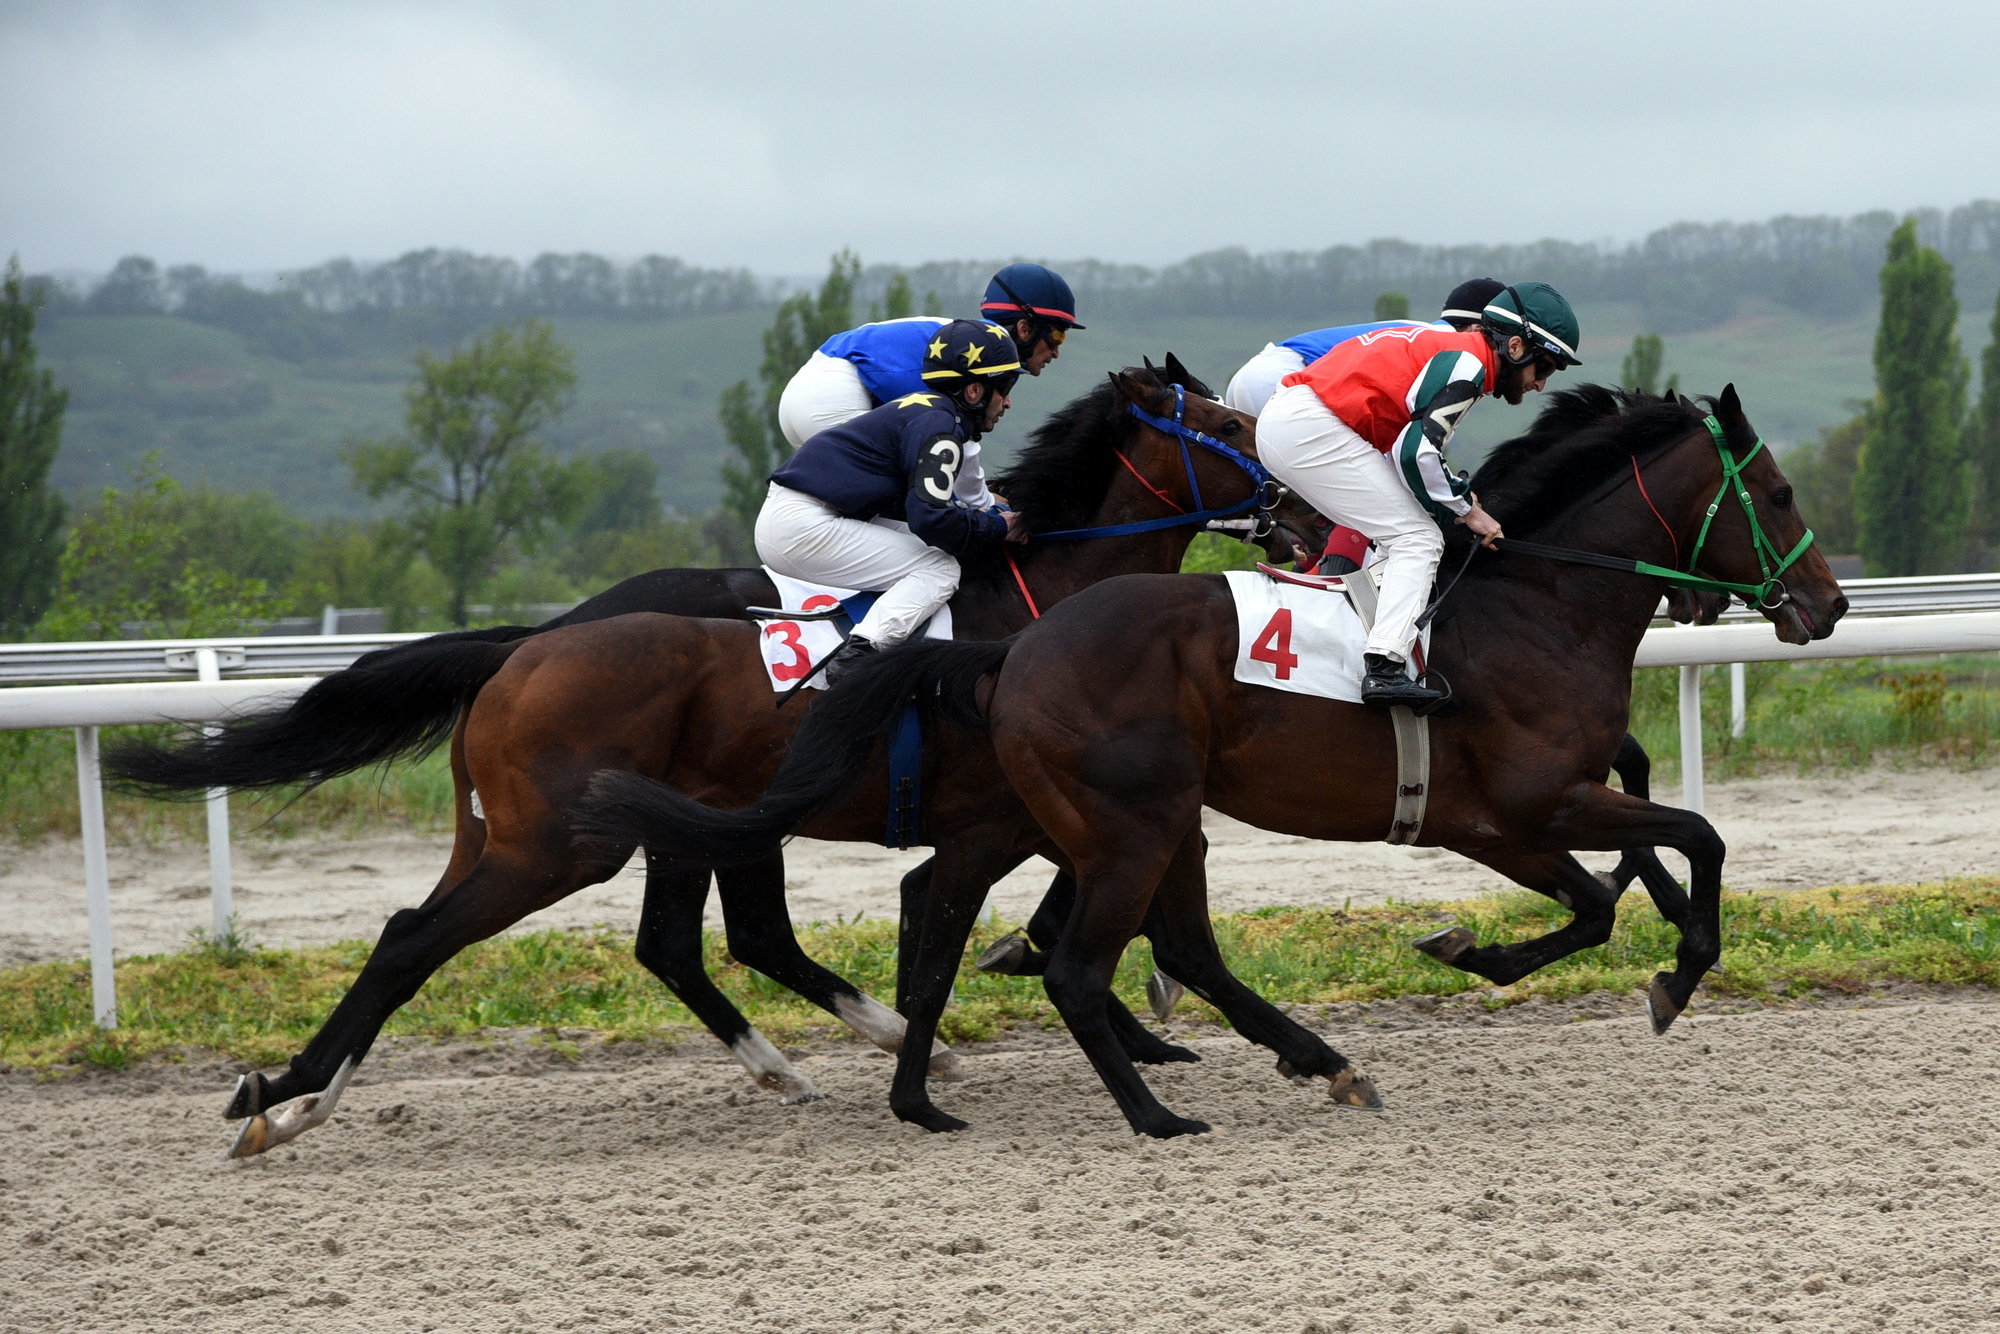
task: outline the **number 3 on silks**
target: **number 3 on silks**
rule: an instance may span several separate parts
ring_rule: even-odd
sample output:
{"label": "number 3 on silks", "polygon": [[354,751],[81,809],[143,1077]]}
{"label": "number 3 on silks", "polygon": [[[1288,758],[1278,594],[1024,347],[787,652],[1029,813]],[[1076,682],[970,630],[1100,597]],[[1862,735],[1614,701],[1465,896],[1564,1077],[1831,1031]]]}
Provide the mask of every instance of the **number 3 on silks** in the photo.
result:
{"label": "number 3 on silks", "polygon": [[929,443],[919,461],[913,478],[925,494],[938,502],[947,502],[952,498],[956,474],[963,458],[960,443],[948,437],[941,437]]}
{"label": "number 3 on silks", "polygon": [[1270,664],[1277,680],[1288,680],[1300,660],[1291,648],[1292,630],[1292,609],[1280,607],[1253,642],[1248,656],[1252,659]]}
{"label": "number 3 on silks", "polygon": [[[801,626],[795,621],[766,622],[764,633],[767,638],[778,638],[792,654],[792,662],[774,664],[771,670],[774,678],[781,683],[795,681],[808,674],[812,665],[809,653],[801,639]],[[838,600],[830,595],[816,594],[806,600],[801,609],[807,611],[817,611],[837,604]]]}

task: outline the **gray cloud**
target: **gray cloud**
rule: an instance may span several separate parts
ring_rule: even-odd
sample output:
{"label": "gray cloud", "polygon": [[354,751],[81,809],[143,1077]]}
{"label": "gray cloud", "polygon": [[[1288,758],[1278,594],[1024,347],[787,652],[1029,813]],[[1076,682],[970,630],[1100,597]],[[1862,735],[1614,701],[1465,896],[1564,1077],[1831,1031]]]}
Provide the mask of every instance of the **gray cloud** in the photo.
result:
{"label": "gray cloud", "polygon": [[311,5],[238,2],[10,4],[0,20],[0,244],[33,268],[104,267],[126,252],[226,269],[270,269],[439,244],[514,255],[585,249],[625,258],[652,251],[773,272],[811,272],[845,244],[880,262],[1024,254],[1162,263],[1208,247],[1309,248],[1388,235],[1435,243],[1634,237],[1670,222],[1952,204],[1996,193],[1990,131],[2000,120],[2000,82],[1990,78],[2000,7],[1952,4],[1771,6],[1694,2],[1643,16],[1600,4],[1357,6],[1346,4],[1074,4],[813,6],[764,0],[715,5],[390,2]]}

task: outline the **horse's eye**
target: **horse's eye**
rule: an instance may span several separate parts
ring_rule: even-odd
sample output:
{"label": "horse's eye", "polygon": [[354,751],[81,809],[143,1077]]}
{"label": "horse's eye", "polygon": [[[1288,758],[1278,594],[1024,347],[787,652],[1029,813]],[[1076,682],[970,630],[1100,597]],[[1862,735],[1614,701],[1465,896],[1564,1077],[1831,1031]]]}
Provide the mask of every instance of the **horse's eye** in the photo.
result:
{"label": "horse's eye", "polygon": [[1793,493],[1791,487],[1781,487],[1772,492],[1770,498],[1774,507],[1781,510],[1790,509],[1793,498]]}
{"label": "horse's eye", "polygon": [[1225,438],[1234,437],[1242,432],[1242,423],[1234,418],[1228,418],[1219,429],[1219,435]]}

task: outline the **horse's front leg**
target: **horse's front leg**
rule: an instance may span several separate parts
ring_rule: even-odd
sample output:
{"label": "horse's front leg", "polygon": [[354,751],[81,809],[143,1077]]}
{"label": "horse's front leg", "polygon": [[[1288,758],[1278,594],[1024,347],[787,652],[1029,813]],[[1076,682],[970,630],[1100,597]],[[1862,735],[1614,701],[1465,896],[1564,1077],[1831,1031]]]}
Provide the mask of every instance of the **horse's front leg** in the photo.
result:
{"label": "horse's front leg", "polygon": [[1444,963],[1505,986],[1575,952],[1604,943],[1611,935],[1619,892],[1588,871],[1567,852],[1529,854],[1500,850],[1476,855],[1478,860],[1525,887],[1555,900],[1575,914],[1566,925],[1532,940],[1503,945],[1479,946],[1473,933],[1462,925],[1449,927],[1413,941],[1413,947]]}

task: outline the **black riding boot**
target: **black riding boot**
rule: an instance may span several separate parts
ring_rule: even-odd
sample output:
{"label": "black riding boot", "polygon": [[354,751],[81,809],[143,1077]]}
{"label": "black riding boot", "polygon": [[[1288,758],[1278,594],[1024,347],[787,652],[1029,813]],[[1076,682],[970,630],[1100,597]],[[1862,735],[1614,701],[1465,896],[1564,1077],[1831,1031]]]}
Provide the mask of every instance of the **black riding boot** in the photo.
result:
{"label": "black riding boot", "polygon": [[832,685],[851,668],[867,657],[879,651],[879,645],[873,641],[857,635],[851,635],[826,661],[824,671],[827,684]]}
{"label": "black riding boot", "polygon": [[1444,698],[1444,694],[1408,679],[1403,665],[1382,654],[1369,653],[1364,656],[1365,675],[1362,685],[1362,703],[1378,707],[1407,706],[1418,708],[1435,704]]}

